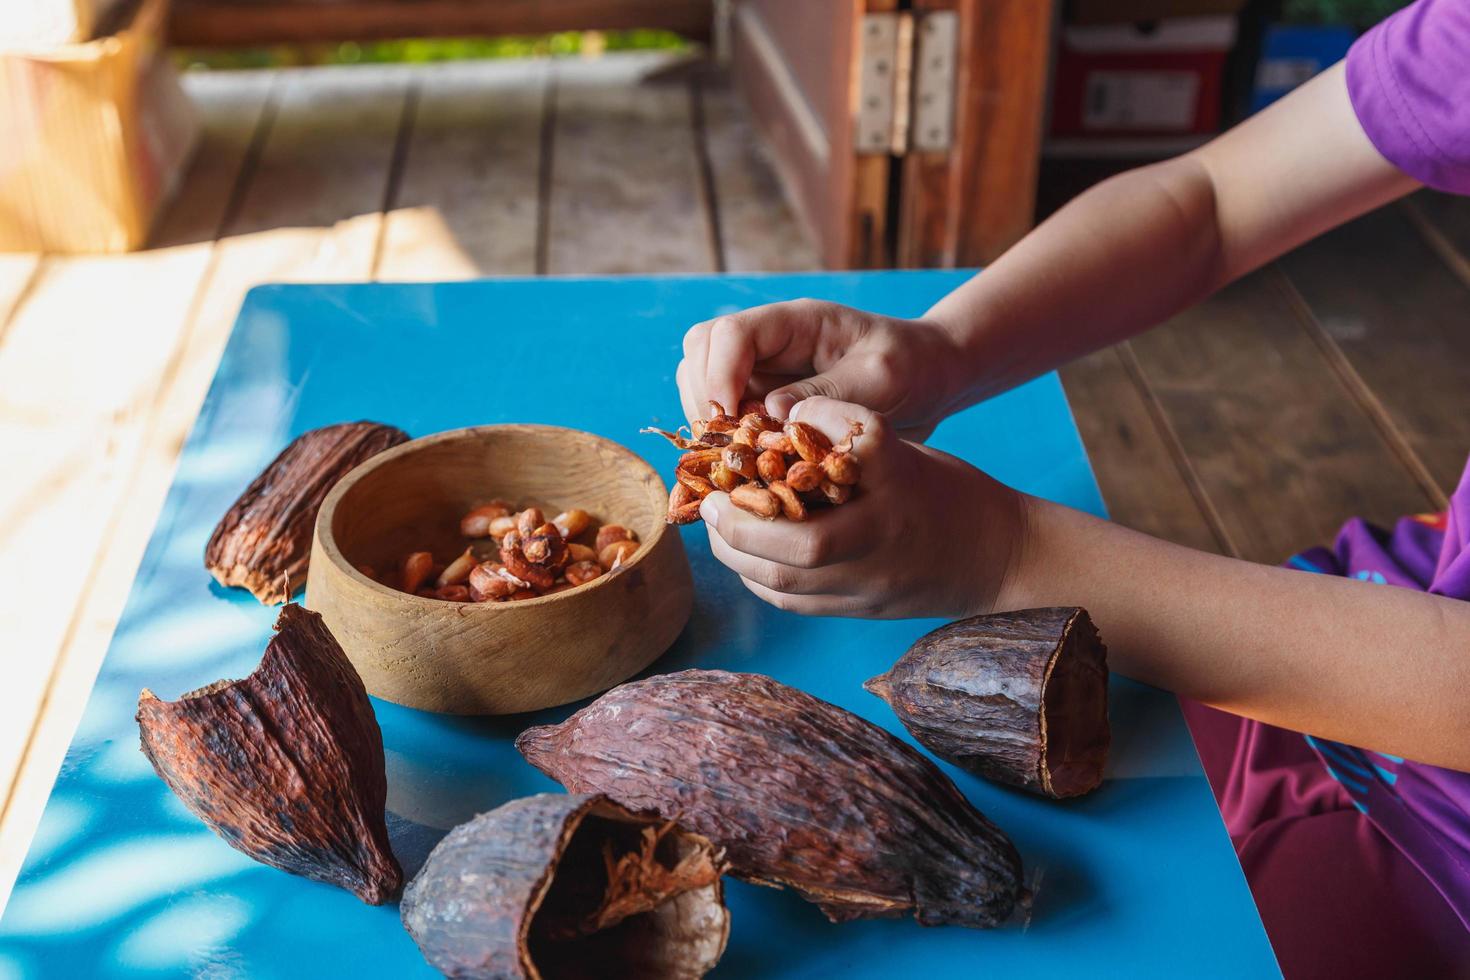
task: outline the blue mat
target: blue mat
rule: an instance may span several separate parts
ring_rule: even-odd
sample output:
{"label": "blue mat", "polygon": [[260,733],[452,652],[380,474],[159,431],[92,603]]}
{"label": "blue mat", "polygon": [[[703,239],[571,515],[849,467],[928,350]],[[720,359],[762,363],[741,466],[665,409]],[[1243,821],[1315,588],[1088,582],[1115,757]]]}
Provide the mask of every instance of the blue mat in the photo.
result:
{"label": "blue mat", "polygon": [[[397,920],[397,907],[368,908],[348,893],[257,865],[216,838],[175,799],[139,752],[134,710],[142,686],[168,699],[220,677],[241,677],[254,669],[276,615],[242,592],[219,589],[202,568],[202,549],[213,526],[248,481],[295,435],[320,425],[363,418],[396,424],[416,436],[471,424],[520,421],[574,426],[622,442],[667,472],[673,457],[663,441],[637,435],[639,427],[681,422],[673,376],[685,327],[719,313],[806,295],[898,315],[915,316],[966,276],[956,271],[636,279],[504,280],[437,285],[279,286],[251,292],[191,437],[104,664],[0,927],[0,977],[106,977],[149,973],[219,977],[433,976]],[[988,932],[923,928],[907,919],[833,925],[794,894],[729,882],[733,937],[717,977],[1277,976],[1278,970],[1176,704],[1171,696],[1114,678],[1114,746],[1108,780],[1096,794],[1065,804],[1042,801],[945,767],[965,793],[1016,841],[1037,894],[1030,924]],[[683,529],[699,593],[692,622],[655,670],[714,667],[771,674],[908,737],[885,705],[859,688],[938,622],[803,619],[758,603],[710,554],[702,526]],[[514,718],[472,719],[437,716],[375,701],[386,744],[390,821],[396,849],[410,871],[445,830],[512,797],[558,788],[517,756],[511,740],[525,725],[563,719],[574,706]],[[1103,506],[1058,380],[1050,375],[945,422],[932,441],[1016,487],[1101,515]],[[515,388],[513,365],[550,360],[565,377],[558,385]]]}

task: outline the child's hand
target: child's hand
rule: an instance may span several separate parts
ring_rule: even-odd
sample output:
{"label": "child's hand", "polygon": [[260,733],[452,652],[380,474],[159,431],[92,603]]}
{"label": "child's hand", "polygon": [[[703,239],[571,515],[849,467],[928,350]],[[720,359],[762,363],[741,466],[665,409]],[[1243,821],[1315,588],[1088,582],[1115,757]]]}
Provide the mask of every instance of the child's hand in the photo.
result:
{"label": "child's hand", "polygon": [[799,402],[793,413],[835,441],[847,431],[849,418],[865,425],[854,452],[863,469],[854,499],[833,509],[814,509],[808,522],[764,521],[733,506],[725,493],[707,496],[701,508],[715,556],[739,575],[753,593],[780,608],[810,614],[894,618],[917,616],[959,617],[990,610],[1003,603],[1007,585],[1019,562],[1025,533],[1027,506],[1024,497],[952,456],[900,440],[882,416],[855,405],[818,397]]}
{"label": "child's hand", "polygon": [[694,325],[684,337],[684,356],[676,374],[684,411],[690,420],[709,416],[708,401],[717,401],[733,414],[742,398],[764,396],[767,412],[784,420],[795,403],[814,394],[857,403],[886,414],[906,438],[924,439],[945,414],[957,362],[953,340],[938,326],[925,320],[899,320],[816,300],[798,300],[757,307]]}

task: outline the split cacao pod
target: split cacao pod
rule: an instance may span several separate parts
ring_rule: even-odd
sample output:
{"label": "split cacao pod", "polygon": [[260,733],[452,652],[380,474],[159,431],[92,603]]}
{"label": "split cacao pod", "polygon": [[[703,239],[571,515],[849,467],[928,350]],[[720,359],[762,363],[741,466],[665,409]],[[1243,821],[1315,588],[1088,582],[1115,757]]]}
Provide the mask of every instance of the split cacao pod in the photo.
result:
{"label": "split cacao pod", "polygon": [[378,905],[390,900],[402,886],[402,871],[390,848],[385,819],[386,781],[382,736],[362,681],[319,615],[289,603],[282,611],[259,667],[243,681],[218,681],[169,703],[144,688],[137,707],[142,751],[179,799],[230,845],[266,865],[348,889],[365,902]]}
{"label": "split cacao pod", "polygon": [[409,439],[400,429],[369,421],[335,424],[306,432],[291,442],[245,490],[214,529],[205,549],[205,567],[224,586],[243,586],[264,604],[284,603],[305,580],[317,512],[331,488],[360,463]]}
{"label": "split cacao pod", "polygon": [[1053,798],[1075,797],[1100,785],[1110,743],[1106,649],[1084,608],[1057,607],[979,616],[948,624],[919,639],[888,673],[867,682],[865,688],[885,700],[916,739],[934,753],[983,776]]}
{"label": "split cacao pod", "polygon": [[543,794],[509,802],[452,830],[435,848],[424,867],[404,891],[401,919],[431,965],[451,977],[532,978],[620,976],[696,980],[715,966],[725,947],[730,926],[720,880],[723,867],[719,851],[705,838],[651,814],[634,813],[600,795]]}
{"label": "split cacao pod", "polygon": [[528,728],[516,745],[531,763],[574,792],[601,792],[633,810],[653,810],[698,832],[726,850],[733,874],[758,883],[793,888],[835,920],[910,914],[925,925],[995,926],[1010,915],[1019,897],[1021,872],[1020,858],[1008,838],[969,803],[933,763],[889,733],[840,708],[761,675],[691,670],[623,684],[559,725]]}

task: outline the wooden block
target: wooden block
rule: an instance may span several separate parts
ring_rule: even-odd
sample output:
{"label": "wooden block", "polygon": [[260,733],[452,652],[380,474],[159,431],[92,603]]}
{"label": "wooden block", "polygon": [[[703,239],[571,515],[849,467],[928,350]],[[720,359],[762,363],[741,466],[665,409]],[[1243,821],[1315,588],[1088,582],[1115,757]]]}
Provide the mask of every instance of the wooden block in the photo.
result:
{"label": "wooden block", "polygon": [[1065,366],[1059,372],[1112,521],[1145,533],[1200,550],[1229,554],[1229,547],[1218,538],[1181,467],[1188,467],[1152,393],[1140,387],[1124,359],[1133,355],[1122,345],[1102,350]]}
{"label": "wooden block", "polygon": [[1230,538],[1245,559],[1274,563],[1309,545],[1330,544],[1342,522],[1356,515],[1386,525],[1401,515],[1425,510],[1431,502],[1388,446],[1309,336],[1268,272],[1251,275],[1131,343],[1145,376]]}
{"label": "wooden block", "polygon": [[536,273],[541,145],[550,64],[543,60],[448,63],[427,74],[416,99],[402,173],[386,222],[376,278],[391,280],[448,280],[484,275],[531,275]]}
{"label": "wooden block", "polygon": [[669,55],[627,54],[591,60],[560,60],[555,67],[555,132],[552,150],[546,272],[553,274],[621,274],[714,271],[712,240],[700,185],[687,82],[639,84],[643,77],[671,64]]}
{"label": "wooden block", "polygon": [[726,271],[801,271],[821,268],[816,247],[783,194],[773,163],[735,94],[726,86],[706,85],[701,87],[706,147],[712,175]]}
{"label": "wooden block", "polygon": [[[1279,263],[1327,338],[1345,356],[1351,382],[1397,433],[1442,495],[1454,490],[1470,452],[1470,417],[1464,396],[1470,373],[1470,288],[1437,256],[1402,208],[1391,204],[1297,249]],[[1429,213],[1442,213],[1433,200]]]}

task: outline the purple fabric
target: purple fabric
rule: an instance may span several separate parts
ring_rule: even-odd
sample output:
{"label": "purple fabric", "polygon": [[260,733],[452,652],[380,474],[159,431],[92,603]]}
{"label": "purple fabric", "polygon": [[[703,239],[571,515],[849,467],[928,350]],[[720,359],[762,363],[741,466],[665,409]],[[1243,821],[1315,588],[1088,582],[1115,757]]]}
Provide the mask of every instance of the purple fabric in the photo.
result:
{"label": "purple fabric", "polygon": [[[1293,976],[1470,977],[1470,775],[1265,725],[1191,702],[1183,702],[1186,717],[1284,973]],[[1469,463],[1446,513],[1403,518],[1390,533],[1355,518],[1343,527],[1333,548],[1314,548],[1288,560],[1288,567],[1470,600],[1470,467]]]}
{"label": "purple fabric", "polygon": [[[1324,740],[1307,739],[1331,775],[1341,783],[1371,822],[1425,875],[1455,911],[1463,926],[1470,931],[1470,774],[1409,761]],[[1376,583],[1409,588],[1470,601],[1470,468],[1469,464],[1445,514],[1402,518],[1390,535],[1357,518],[1344,525],[1333,550],[1315,549],[1299,557],[1324,565],[1324,571]]]}
{"label": "purple fabric", "polygon": [[1374,27],[1354,44],[1346,59],[1347,85],[1354,110],[1366,134],[1382,155],[1399,169],[1428,186],[1453,193],[1470,194],[1470,0],[1418,0]]}

